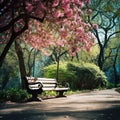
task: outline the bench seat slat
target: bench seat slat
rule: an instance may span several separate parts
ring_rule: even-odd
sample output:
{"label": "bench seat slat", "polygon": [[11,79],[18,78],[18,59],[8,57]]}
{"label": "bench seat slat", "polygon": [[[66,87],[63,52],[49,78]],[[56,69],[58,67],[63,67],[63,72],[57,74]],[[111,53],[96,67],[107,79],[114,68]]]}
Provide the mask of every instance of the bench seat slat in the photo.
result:
{"label": "bench seat slat", "polygon": [[48,87],[45,88],[44,86],[43,91],[51,90],[58,91],[66,91],[70,89],[68,88],[46,88]]}
{"label": "bench seat slat", "polygon": [[58,83],[55,81],[42,81],[38,80],[34,81],[32,80],[28,80],[28,83],[32,83],[39,82],[44,84],[48,83],[53,84],[51,83],[56,84]]}
{"label": "bench seat slat", "polygon": [[55,89],[56,91],[60,91],[63,90],[64,91],[65,90],[69,90],[69,88],[60,88],[56,87]]}
{"label": "bench seat slat", "polygon": [[43,88],[46,87],[51,87],[55,88],[57,86],[54,84],[43,84]]}
{"label": "bench seat slat", "polygon": [[50,78],[37,78],[37,80],[43,80],[54,81],[52,80],[56,81],[56,79]]}
{"label": "bench seat slat", "polygon": [[52,88],[43,88],[43,91],[52,91],[53,90],[54,91],[56,89]]}

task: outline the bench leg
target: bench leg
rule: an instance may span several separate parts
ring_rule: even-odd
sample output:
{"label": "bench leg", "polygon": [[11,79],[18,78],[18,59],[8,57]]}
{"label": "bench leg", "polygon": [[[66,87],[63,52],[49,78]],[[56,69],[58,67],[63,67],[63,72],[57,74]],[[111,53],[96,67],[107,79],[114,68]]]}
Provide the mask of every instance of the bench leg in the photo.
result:
{"label": "bench leg", "polygon": [[57,91],[58,93],[59,94],[55,97],[66,97],[66,96],[62,94],[66,91],[61,90],[63,91]]}
{"label": "bench leg", "polygon": [[42,101],[42,99],[38,97],[38,94],[36,93],[32,93],[32,98],[31,98],[27,101]]}
{"label": "bench leg", "polygon": [[34,93],[33,95],[32,93],[32,99],[35,100],[37,99],[38,95]]}

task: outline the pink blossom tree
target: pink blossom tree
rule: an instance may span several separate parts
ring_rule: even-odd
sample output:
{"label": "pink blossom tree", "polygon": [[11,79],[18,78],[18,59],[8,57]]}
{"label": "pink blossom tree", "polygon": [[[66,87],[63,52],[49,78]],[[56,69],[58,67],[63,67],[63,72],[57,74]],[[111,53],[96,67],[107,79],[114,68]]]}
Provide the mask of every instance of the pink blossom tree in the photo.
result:
{"label": "pink blossom tree", "polygon": [[[55,46],[57,46],[60,50],[64,48],[66,50],[73,56],[82,49],[84,48],[88,51],[89,51],[91,46],[92,46],[93,41],[93,37],[90,31],[90,26],[89,24],[85,22],[85,18],[88,12],[88,11],[85,6],[90,4],[90,0],[17,0],[19,1],[13,0],[1,0],[0,3],[0,32],[1,36],[0,43],[2,44],[6,44],[6,45],[0,57],[0,67],[11,45],[16,38],[20,35],[26,31],[26,35],[25,39],[24,40],[35,48],[41,50],[46,54],[48,54],[49,48],[51,48]],[[33,19],[38,21],[40,22],[36,24],[36,28],[37,32],[33,31],[30,32],[25,30],[27,30],[28,28],[32,30],[34,29],[31,25],[31,19]]]}
{"label": "pink blossom tree", "polygon": [[[39,23],[36,21],[30,21],[29,31],[26,31],[27,33],[28,34],[24,33],[27,35],[24,40],[29,44],[35,48],[42,51],[45,55],[49,55],[52,54],[52,51],[54,47],[56,47],[57,55],[57,73],[56,78],[58,79],[59,60],[61,55],[66,51],[72,56],[75,56],[81,49],[85,49],[88,51],[89,51],[94,42],[94,38],[91,32],[90,33],[91,26],[87,23],[85,22],[83,18],[85,17],[84,12],[80,9],[83,9],[84,5],[83,2],[80,2],[79,5],[75,2],[77,1],[71,3],[67,1],[67,3],[64,2],[60,4],[59,1],[54,0],[53,7],[51,11],[53,11],[53,13],[49,12],[47,16],[43,23]],[[73,4],[72,8],[69,7]],[[59,11],[57,7],[58,7],[59,4]],[[53,16],[52,18],[49,16]]]}

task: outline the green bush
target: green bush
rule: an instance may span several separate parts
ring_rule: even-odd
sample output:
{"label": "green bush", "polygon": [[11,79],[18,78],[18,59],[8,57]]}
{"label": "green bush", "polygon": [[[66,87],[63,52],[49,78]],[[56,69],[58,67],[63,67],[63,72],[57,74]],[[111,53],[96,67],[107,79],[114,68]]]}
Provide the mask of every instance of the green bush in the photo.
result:
{"label": "green bush", "polygon": [[116,84],[118,85],[116,86],[120,88],[120,84]]}
{"label": "green bush", "polygon": [[75,78],[74,83],[75,86],[74,87],[78,89],[93,89],[103,87],[105,87],[107,84],[106,76],[105,76],[104,72],[102,72],[99,68],[99,67],[94,64],[88,63],[80,64],[82,63],[69,63],[68,66],[67,65],[69,71],[74,71],[76,76],[76,80]]}
{"label": "green bush", "polygon": [[[68,82],[70,84],[70,88],[73,89],[79,89],[77,90],[86,89],[92,89],[104,87],[107,85],[107,82],[105,74],[99,69],[99,67],[94,64],[88,63],[70,63],[64,62],[66,63],[60,63],[59,74],[59,82]],[[44,72],[44,77],[53,78],[57,77],[56,76],[56,64],[52,64],[54,65],[51,65],[47,67],[45,67]]]}
{"label": "green bush", "polygon": [[6,90],[0,91],[0,101],[4,101],[2,102],[7,101],[9,101],[7,100],[14,102],[23,102],[30,98],[31,95],[29,94],[28,93],[26,90],[24,90],[16,88],[13,88],[8,90],[4,91]]}
{"label": "green bush", "polygon": [[7,92],[9,100],[13,102],[23,102],[27,100],[30,96],[26,90],[19,89],[15,88],[8,90]]}
{"label": "green bush", "polygon": [[111,89],[115,87],[116,86],[112,83],[108,82],[107,87],[107,89]]}

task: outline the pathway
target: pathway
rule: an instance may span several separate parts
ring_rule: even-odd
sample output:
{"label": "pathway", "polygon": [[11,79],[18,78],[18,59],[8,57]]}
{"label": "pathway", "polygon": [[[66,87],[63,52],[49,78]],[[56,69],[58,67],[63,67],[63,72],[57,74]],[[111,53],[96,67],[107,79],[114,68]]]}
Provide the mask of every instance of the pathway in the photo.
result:
{"label": "pathway", "polygon": [[94,91],[86,93],[82,93],[78,94],[70,95],[65,98],[58,98],[43,100],[42,102],[38,102],[18,103],[13,103],[9,102],[5,104],[0,106],[0,120],[120,120],[120,94],[113,89],[110,89],[108,90]]}

